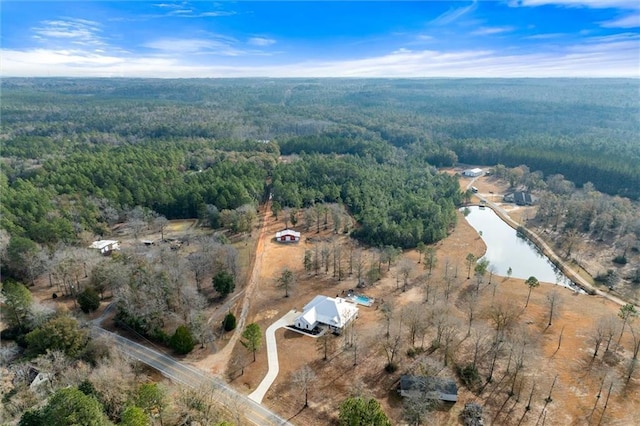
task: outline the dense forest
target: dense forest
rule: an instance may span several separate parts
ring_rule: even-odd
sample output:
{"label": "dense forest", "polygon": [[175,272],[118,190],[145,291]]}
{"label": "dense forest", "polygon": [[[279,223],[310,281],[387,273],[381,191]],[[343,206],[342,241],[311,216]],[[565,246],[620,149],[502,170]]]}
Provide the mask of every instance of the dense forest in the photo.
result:
{"label": "dense forest", "polygon": [[[466,163],[523,165],[547,175],[559,173],[580,186],[589,182],[604,193],[640,198],[640,125],[638,121],[637,84],[632,80],[444,80],[258,79],[147,80],[143,79],[5,79],[2,83],[2,174],[0,178],[2,226],[11,235],[29,238],[39,243],[74,242],[83,231],[102,236],[137,205],[167,219],[205,216],[212,211],[233,210],[259,202],[268,191],[264,184],[271,177],[274,195],[283,206],[306,207],[320,201],[345,203],[361,224],[352,235],[367,243],[412,247],[419,241],[432,242],[444,237],[462,197],[454,181],[435,172],[435,167]],[[297,154],[295,162],[278,163],[280,155]]]}

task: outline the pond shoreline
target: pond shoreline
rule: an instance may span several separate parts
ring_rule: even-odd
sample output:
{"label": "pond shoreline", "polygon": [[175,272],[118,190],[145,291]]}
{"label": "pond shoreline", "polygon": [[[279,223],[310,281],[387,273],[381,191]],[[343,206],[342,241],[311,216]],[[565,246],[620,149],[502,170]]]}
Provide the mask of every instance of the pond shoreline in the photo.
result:
{"label": "pond shoreline", "polygon": [[570,268],[549,246],[544,240],[532,231],[514,220],[502,209],[494,205],[490,202],[485,201],[485,203],[474,203],[464,206],[469,207],[475,206],[480,207],[489,208],[506,224],[515,230],[530,242],[559,270],[577,287],[589,295],[594,295],[598,294],[598,290],[593,286],[584,280],[584,278]]}

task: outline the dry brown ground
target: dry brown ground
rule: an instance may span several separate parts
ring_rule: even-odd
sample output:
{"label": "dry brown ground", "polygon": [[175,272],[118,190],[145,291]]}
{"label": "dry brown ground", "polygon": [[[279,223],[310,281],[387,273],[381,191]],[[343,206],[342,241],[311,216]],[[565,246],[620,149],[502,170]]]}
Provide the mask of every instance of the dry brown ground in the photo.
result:
{"label": "dry brown ground", "polygon": [[[524,382],[519,403],[508,397],[509,381],[503,375],[507,354],[502,357],[496,380],[479,397],[461,387],[458,403],[435,413],[436,424],[458,424],[458,415],[467,401],[482,401],[485,405],[487,423],[533,425],[545,421],[549,424],[589,424],[587,417],[594,405],[602,377],[607,373],[603,395],[591,420],[598,425],[609,381],[614,380],[615,384],[602,424],[635,424],[640,416],[639,380],[635,377],[626,388],[620,378],[623,363],[603,364],[599,357],[593,364],[589,365],[591,344],[587,341],[595,319],[607,313],[616,315],[618,306],[601,298],[576,294],[569,290],[544,284],[533,291],[529,305],[518,321],[531,337],[532,355],[525,361]],[[280,365],[280,374],[262,402],[294,423],[304,425],[324,425],[336,420],[339,403],[353,393],[362,392],[377,397],[396,425],[402,422],[402,404],[395,391],[400,375],[410,370],[417,361],[406,356],[406,346],[399,357],[400,370],[392,375],[384,372],[385,359],[380,343],[384,338],[384,319],[375,304],[372,308],[361,307],[357,326],[357,363],[354,367],[354,351],[344,346],[341,338],[336,338],[328,360],[324,361],[316,340],[287,330],[279,330],[277,335]],[[259,285],[252,299],[248,322],[257,322],[264,331],[275,320],[294,307],[299,309],[317,294],[333,296],[356,286],[353,276],[339,283],[330,273],[316,276],[303,271],[304,250],[313,250],[313,243],[303,241],[307,235],[315,241],[333,238],[331,231],[323,231],[318,235],[312,230],[304,234],[302,243],[287,245],[277,244],[271,238],[265,244]],[[458,289],[466,284],[463,259],[469,251],[480,257],[484,250],[484,243],[460,215],[458,226],[448,238],[437,244],[438,267],[433,276],[442,276],[445,259],[459,268]],[[247,394],[255,389],[266,373],[266,350],[260,350],[255,364],[244,347],[237,345],[234,350],[230,370],[234,372],[233,386]],[[424,290],[415,284],[406,292],[396,289],[395,266],[381,281],[362,292],[378,300],[393,300],[397,308],[410,302],[424,302]],[[523,306],[529,289],[521,280],[499,278],[496,299]],[[318,378],[310,393],[310,407],[302,411],[303,399],[300,389],[292,384],[292,374],[304,365],[311,365]],[[560,317],[547,329],[546,295],[554,290],[560,291],[563,299]],[[299,281],[288,299],[275,283],[285,266],[296,272]],[[629,356],[630,336],[626,333],[616,353],[620,358]],[[272,218],[267,223],[267,235],[271,236],[284,225]],[[534,381],[536,385],[531,411],[525,412],[526,401]],[[491,293],[488,289],[481,292],[480,306],[490,305]],[[423,272],[422,266],[417,264],[417,252],[404,254],[416,262],[414,277]],[[545,407],[544,400],[557,374],[551,402]],[[467,362],[470,358],[461,349],[457,362]],[[556,352],[560,334],[563,329],[560,349]],[[345,236],[339,236],[340,243],[346,243]],[[450,299],[452,306],[456,298],[455,293]],[[479,184],[480,191],[485,192],[484,184]],[[432,355],[441,360],[441,355],[437,352]],[[455,310],[462,319],[462,312]],[[392,326],[398,327],[397,319]]]}
{"label": "dry brown ground", "polygon": [[[530,302],[519,321],[531,337],[532,355],[526,360],[524,372],[525,381],[519,403],[507,396],[508,378],[500,382],[506,361],[505,353],[495,380],[479,397],[460,386],[459,401],[453,407],[445,407],[435,413],[431,424],[459,424],[458,415],[467,401],[478,401],[485,405],[485,424],[544,424],[563,425],[598,424],[610,380],[615,383],[602,424],[628,425],[637,424],[640,417],[640,381],[638,372],[627,387],[621,380],[622,363],[603,364],[600,357],[591,365],[589,334],[596,319],[606,313],[617,314],[618,306],[599,297],[578,295],[566,289],[544,284],[533,291]],[[280,372],[263,403],[294,423],[301,425],[326,425],[336,420],[339,403],[350,395],[360,392],[376,397],[395,424],[402,424],[402,402],[395,391],[400,375],[411,370],[418,360],[406,357],[406,345],[398,359],[401,368],[394,375],[384,372],[385,358],[381,348],[385,327],[381,313],[375,305],[369,308],[361,307],[357,323],[357,365],[354,366],[354,350],[344,347],[342,338],[334,338],[328,361],[324,361],[314,339],[284,329],[277,332]],[[305,242],[305,236],[317,240],[334,238],[332,231],[303,232],[303,242],[283,246],[270,239],[284,224],[269,217],[265,232],[268,238],[257,255],[262,257],[258,283],[250,301],[248,322],[257,322],[264,331],[275,320],[294,307],[299,309],[317,294],[333,296],[356,286],[354,276],[339,282],[330,273],[316,276],[303,271],[304,252],[318,243]],[[438,262],[434,277],[442,276],[445,259],[460,269],[456,292],[468,283],[464,274],[464,259],[468,252],[480,257],[486,248],[477,234],[460,215],[458,225],[448,238],[436,245]],[[424,290],[414,283],[416,276],[424,272],[415,252],[406,252],[406,256],[415,262],[412,284],[407,292],[396,289],[395,266],[377,283],[362,292],[378,301],[393,301],[397,311],[409,302],[424,302]],[[266,350],[260,349],[255,364],[245,348],[238,344],[233,349],[227,371],[233,374],[232,385],[247,394],[255,389],[267,372]],[[498,280],[497,299],[523,307],[528,289],[521,280],[494,278]],[[303,398],[299,389],[291,383],[291,374],[304,365],[311,365],[318,378],[310,392],[310,407],[302,410]],[[556,288],[563,294],[562,315],[546,329],[545,295]],[[275,285],[276,279],[286,266],[296,272],[298,282],[285,299],[283,290]],[[206,360],[213,348],[225,346],[223,340],[205,350],[194,353],[188,360],[208,365]],[[614,357],[629,357],[630,337],[627,331]],[[480,192],[498,194],[500,188],[487,181],[476,182]],[[605,374],[605,388],[590,422],[588,418]],[[536,385],[531,411],[525,412],[526,401],[534,381]],[[36,290],[42,299],[50,299],[50,290],[43,282]],[[556,375],[553,399],[544,410],[544,400]],[[481,306],[490,305],[491,290],[481,291]],[[469,362],[469,357],[462,348],[457,355],[457,362]],[[559,337],[562,330],[562,345],[556,353]],[[454,293],[450,299],[452,307],[458,296]],[[346,236],[338,236],[340,243],[347,243]],[[431,356],[441,360],[441,354],[436,352]],[[392,327],[399,328],[396,315]],[[222,375],[219,365],[213,372]],[[516,215],[524,208],[509,213]],[[453,308],[462,319],[463,313]],[[442,298],[442,289],[436,297]]]}

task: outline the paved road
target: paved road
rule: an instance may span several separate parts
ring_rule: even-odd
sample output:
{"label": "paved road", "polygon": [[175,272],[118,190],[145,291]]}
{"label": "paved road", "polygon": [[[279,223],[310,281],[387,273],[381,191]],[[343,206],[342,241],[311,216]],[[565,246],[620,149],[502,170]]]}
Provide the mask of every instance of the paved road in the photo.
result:
{"label": "paved road", "polygon": [[101,336],[106,336],[113,339],[119,350],[131,357],[154,368],[173,381],[191,387],[209,386],[218,392],[218,401],[230,409],[237,409],[249,421],[259,426],[278,425],[292,425],[287,421],[265,407],[232,389],[220,380],[213,377],[201,370],[194,368],[175,360],[168,356],[118,335],[94,326],[91,331],[94,337]]}

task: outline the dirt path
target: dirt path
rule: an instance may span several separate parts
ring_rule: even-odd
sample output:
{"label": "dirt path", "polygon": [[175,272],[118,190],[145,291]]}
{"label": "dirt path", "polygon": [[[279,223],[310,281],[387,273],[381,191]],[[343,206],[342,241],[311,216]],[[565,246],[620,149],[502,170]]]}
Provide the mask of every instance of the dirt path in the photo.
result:
{"label": "dirt path", "polygon": [[241,313],[237,321],[237,326],[224,348],[214,354],[212,354],[194,363],[198,367],[206,370],[218,376],[223,376],[227,366],[231,358],[233,350],[244,328],[249,311],[251,300],[257,286],[262,268],[265,242],[267,237],[266,232],[267,228],[266,223],[271,216],[270,211],[270,201],[263,208],[262,221],[261,219],[259,234],[257,241],[255,254],[251,263],[251,274],[245,289],[243,290],[244,296],[242,303]]}

